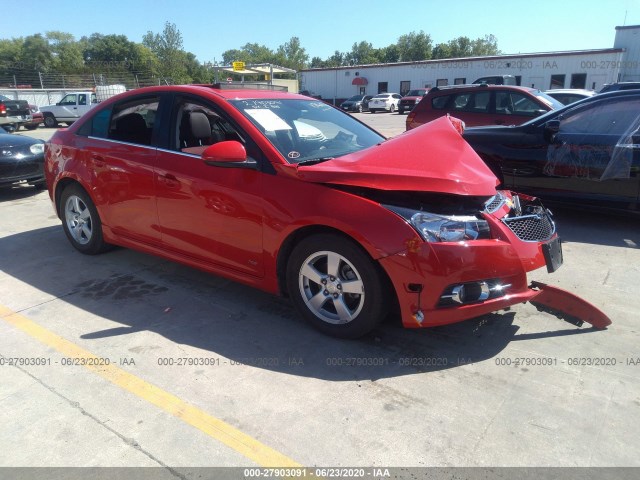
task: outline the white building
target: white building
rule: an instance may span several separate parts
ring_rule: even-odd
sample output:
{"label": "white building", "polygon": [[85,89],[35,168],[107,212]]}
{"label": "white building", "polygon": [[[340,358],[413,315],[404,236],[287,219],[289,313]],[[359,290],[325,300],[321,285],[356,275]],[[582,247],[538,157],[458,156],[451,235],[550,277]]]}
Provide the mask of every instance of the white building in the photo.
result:
{"label": "white building", "polygon": [[472,83],[477,78],[494,75],[509,74],[515,76],[519,85],[547,90],[553,88],[583,88],[597,90],[604,84],[619,81],[640,81],[640,25],[616,27],[614,48],[523,54],[513,54],[485,57],[475,57],[330,68],[323,68],[303,70],[299,73],[303,89],[320,94],[324,100],[332,100],[338,103],[355,94],[375,94],[383,92],[405,93],[411,89],[456,84]]}

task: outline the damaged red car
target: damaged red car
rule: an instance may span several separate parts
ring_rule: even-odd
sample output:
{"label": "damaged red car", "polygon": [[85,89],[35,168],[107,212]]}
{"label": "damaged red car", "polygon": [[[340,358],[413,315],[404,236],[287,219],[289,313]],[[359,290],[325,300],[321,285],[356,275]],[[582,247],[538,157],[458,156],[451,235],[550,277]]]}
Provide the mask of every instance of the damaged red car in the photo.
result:
{"label": "damaged red car", "polygon": [[49,193],[70,243],[83,254],[98,254],[114,244],[157,255],[274,293],[289,296],[304,317],[325,333],[350,339],[370,332],[392,310],[399,311],[405,327],[427,327],[465,320],[527,301],[554,311],[575,323],[585,321],[602,328],[611,322],[600,310],[564,290],[527,282],[527,271],[545,267],[552,273],[562,264],[561,245],[551,213],[537,199],[496,189],[497,179],[462,138],[462,123],[447,116],[389,140],[352,117],[321,101],[285,92],[245,89],[231,84],[142,88],[106,100],[67,129],[57,131],[46,146],[46,175]]}

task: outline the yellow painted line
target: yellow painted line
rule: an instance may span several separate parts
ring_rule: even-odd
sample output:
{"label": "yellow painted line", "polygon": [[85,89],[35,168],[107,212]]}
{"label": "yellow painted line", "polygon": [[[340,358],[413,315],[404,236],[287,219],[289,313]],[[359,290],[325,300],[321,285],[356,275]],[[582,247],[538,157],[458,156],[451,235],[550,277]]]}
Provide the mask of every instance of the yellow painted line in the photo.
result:
{"label": "yellow painted line", "polygon": [[[302,467],[298,463],[221,420],[212,416],[190,404],[152,384],[147,382],[124,370],[112,365],[90,365],[86,361],[84,367],[99,375],[113,384],[128,391],[176,417],[229,447],[256,463],[265,467]],[[82,359],[95,359],[101,358],[41,326],[24,316],[0,304],[0,318],[46,345],[53,348],[66,357]]]}

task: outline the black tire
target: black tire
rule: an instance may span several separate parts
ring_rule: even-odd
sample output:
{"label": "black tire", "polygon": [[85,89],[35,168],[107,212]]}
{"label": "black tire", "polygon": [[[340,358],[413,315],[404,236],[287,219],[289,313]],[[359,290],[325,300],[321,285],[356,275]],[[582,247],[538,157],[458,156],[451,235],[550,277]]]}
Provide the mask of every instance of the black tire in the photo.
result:
{"label": "black tire", "polygon": [[362,113],[363,112],[363,108],[362,105],[359,105],[357,108],[358,113]]}
{"label": "black tire", "polygon": [[[320,234],[305,239],[294,248],[289,258],[287,269],[287,288],[294,304],[299,311],[314,327],[331,336],[349,339],[358,338],[372,331],[387,315],[389,307],[389,293],[382,275],[374,261],[356,244],[349,240],[335,234]],[[356,292],[347,292],[351,288]]]}
{"label": "black tire", "polygon": [[34,130],[38,128],[38,125],[24,125],[25,129],[30,130]]}
{"label": "black tire", "polygon": [[65,233],[71,244],[79,251],[84,254],[93,255],[101,253],[109,249],[110,245],[104,242],[100,218],[93,202],[84,189],[79,184],[73,184],[64,189],[61,195],[60,202],[60,213]]}
{"label": "black tire", "polygon": [[394,113],[395,111],[395,106],[396,105],[392,104],[391,103],[390,110],[389,109],[390,113]]}
{"label": "black tire", "polygon": [[49,113],[45,113],[44,116],[44,123],[45,127],[50,128],[56,128],[58,125],[57,121],[54,115]]}
{"label": "black tire", "polygon": [[376,113],[376,110],[374,109],[369,109],[369,113],[374,114]]}
{"label": "black tire", "polygon": [[399,116],[400,115],[404,114],[404,109],[401,107],[399,107],[398,112]]}

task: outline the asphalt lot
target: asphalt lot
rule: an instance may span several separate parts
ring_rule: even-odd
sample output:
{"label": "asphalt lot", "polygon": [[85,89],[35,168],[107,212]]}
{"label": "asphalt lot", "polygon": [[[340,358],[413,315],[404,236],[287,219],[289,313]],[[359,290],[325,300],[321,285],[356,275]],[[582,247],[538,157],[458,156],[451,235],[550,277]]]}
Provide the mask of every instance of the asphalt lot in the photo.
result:
{"label": "asphalt lot", "polygon": [[[0,192],[0,467],[160,467],[157,478],[200,478],[187,467],[223,466],[390,467],[582,466],[587,467],[640,466],[638,434],[640,427],[640,344],[638,335],[640,267],[640,221],[576,211],[557,211],[556,216],[564,245],[565,264],[554,275],[538,270],[530,277],[577,293],[607,312],[614,324],[604,332],[575,327],[527,305],[455,325],[425,330],[403,330],[393,318],[368,337],[357,341],[341,341],[322,335],[306,325],[288,301],[164,260],[121,248],[96,257],[83,256],[70,247],[46,193],[22,186]],[[403,132],[406,115],[355,114],[388,136]],[[25,134],[47,139],[54,130],[42,128]]]}

